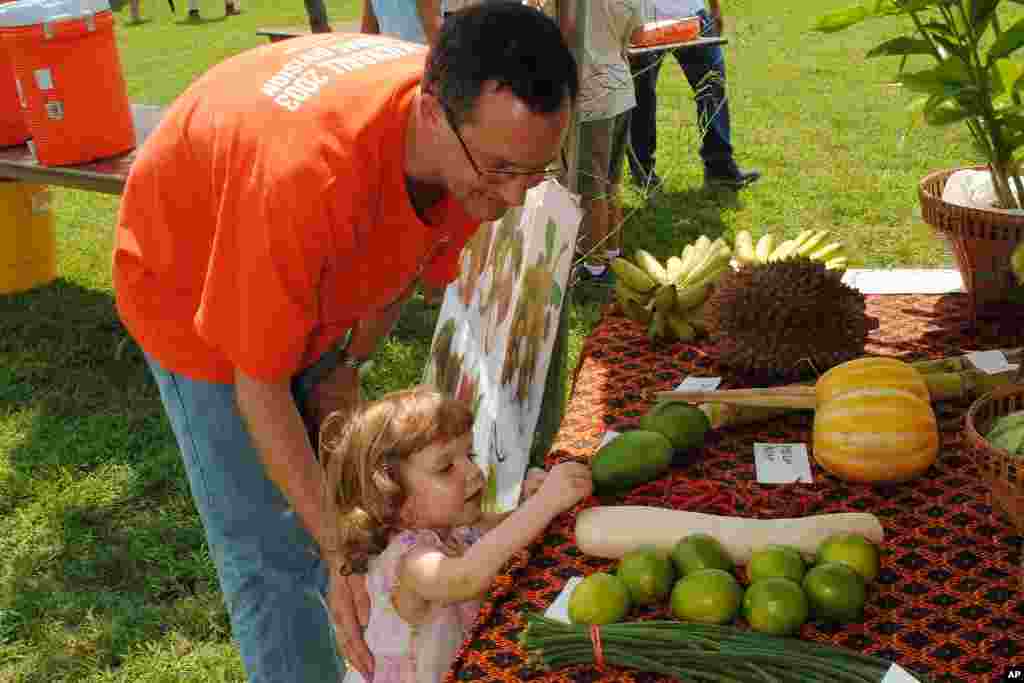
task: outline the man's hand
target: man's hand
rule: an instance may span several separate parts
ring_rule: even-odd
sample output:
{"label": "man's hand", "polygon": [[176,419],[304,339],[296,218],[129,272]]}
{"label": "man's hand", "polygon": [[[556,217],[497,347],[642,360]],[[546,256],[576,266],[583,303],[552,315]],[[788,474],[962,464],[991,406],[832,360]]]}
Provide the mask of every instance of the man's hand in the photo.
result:
{"label": "man's hand", "polygon": [[363,633],[369,614],[369,599],[366,586],[366,577],[362,575],[343,576],[332,568],[330,572],[330,582],[328,594],[328,603],[330,616],[335,628],[337,646],[352,668],[356,669],[366,680],[372,680],[374,668],[373,658],[366,644]]}

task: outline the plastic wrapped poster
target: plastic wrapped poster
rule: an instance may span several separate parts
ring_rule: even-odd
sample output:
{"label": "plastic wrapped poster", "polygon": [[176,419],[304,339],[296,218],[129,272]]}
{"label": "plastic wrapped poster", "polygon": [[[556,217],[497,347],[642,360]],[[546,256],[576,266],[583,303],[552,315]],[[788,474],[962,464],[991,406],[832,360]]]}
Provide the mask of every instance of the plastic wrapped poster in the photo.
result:
{"label": "plastic wrapped poster", "polygon": [[499,512],[516,507],[541,409],[544,388],[573,257],[575,240],[582,216],[578,198],[553,179],[530,189],[523,206],[511,209],[501,220],[483,224],[462,252],[460,276],[445,291],[424,378],[445,393],[469,402],[475,409],[473,448],[488,480],[485,507]]}

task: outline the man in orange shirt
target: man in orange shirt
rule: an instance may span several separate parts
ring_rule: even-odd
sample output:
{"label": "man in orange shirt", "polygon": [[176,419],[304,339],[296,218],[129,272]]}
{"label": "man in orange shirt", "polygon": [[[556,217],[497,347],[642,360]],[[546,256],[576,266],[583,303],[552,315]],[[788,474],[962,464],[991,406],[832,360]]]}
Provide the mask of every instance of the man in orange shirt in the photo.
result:
{"label": "man in orange shirt", "polygon": [[518,3],[495,3],[467,9],[446,23],[434,50],[380,36],[317,34],[253,49],[213,67],[177,100],[137,156],[122,201],[113,260],[117,306],[125,325],[144,351],[178,442],[250,682],[335,681],[345,672],[334,644],[364,676],[373,670],[358,621],[366,612],[365,585],[328,570],[332,526],[323,504],[322,476],[303,418],[315,425],[333,408],[349,408],[359,400],[358,370],[418,283],[436,291],[456,277],[459,251],[481,222],[498,219],[540,181],[561,171],[560,152],[578,87],[575,63],[554,21]]}

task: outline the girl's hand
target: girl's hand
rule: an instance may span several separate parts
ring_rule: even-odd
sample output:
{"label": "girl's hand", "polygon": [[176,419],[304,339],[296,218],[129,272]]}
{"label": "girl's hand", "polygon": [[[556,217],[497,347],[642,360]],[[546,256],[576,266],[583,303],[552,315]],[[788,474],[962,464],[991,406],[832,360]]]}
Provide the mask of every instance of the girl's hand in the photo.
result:
{"label": "girl's hand", "polygon": [[524,500],[535,494],[541,487],[548,475],[547,471],[540,468],[532,467],[527,470],[522,489],[521,500]]}
{"label": "girl's hand", "polygon": [[559,513],[568,509],[592,493],[593,487],[591,471],[589,467],[579,462],[563,462],[554,466],[547,475],[536,495],[552,505]]}

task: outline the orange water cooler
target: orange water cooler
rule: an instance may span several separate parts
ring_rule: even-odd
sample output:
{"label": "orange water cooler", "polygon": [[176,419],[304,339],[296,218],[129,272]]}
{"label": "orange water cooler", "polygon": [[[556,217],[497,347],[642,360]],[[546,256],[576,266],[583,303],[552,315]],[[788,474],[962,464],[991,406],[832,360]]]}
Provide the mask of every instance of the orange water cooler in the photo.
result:
{"label": "orange water cooler", "polygon": [[[23,111],[22,102],[18,92],[14,71],[13,62],[0,41],[0,147],[22,144],[29,139],[30,135]],[[11,0],[0,0],[1,5]]]}
{"label": "orange water cooler", "polygon": [[18,0],[0,5],[0,39],[13,64],[18,90],[31,139],[29,145],[41,165],[52,166],[80,164],[126,152],[135,147],[135,135],[123,72],[114,34],[114,20],[107,0]]}
{"label": "orange water cooler", "polygon": [[53,280],[57,275],[55,226],[49,187],[42,185],[0,179],[0,295],[19,292],[43,285]]}

